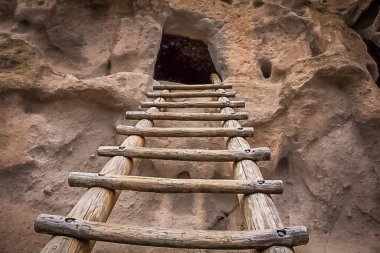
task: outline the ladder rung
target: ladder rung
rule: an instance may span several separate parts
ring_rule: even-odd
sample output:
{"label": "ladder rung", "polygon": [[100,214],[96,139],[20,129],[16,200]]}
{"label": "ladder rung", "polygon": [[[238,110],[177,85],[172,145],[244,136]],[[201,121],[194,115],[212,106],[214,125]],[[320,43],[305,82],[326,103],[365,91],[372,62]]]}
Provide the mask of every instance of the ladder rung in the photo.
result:
{"label": "ladder rung", "polygon": [[283,193],[283,184],[281,180],[223,180],[191,179],[181,179],[163,178],[149,177],[131,176],[109,175],[93,173],[70,172],[68,181],[70,186],[75,187],[100,187],[115,190],[125,190],[162,193],[220,193],[251,194],[255,193],[278,194]]}
{"label": "ladder rung", "polygon": [[166,90],[164,89],[171,90],[197,90],[222,89],[231,89],[233,85],[229,84],[224,85],[216,84],[204,84],[190,85],[186,85],[166,84],[162,84],[160,85],[155,85],[153,86],[153,90]]}
{"label": "ladder rung", "polygon": [[154,112],[152,113],[140,111],[127,111],[126,114],[126,119],[141,120],[141,119],[156,120],[169,120],[192,121],[215,121],[238,120],[244,120],[248,119],[248,114],[245,112],[237,112],[229,114],[227,113],[186,113],[164,112]]}
{"label": "ladder rung", "polygon": [[155,98],[159,97],[166,98],[185,98],[204,97],[235,97],[236,93],[237,92],[232,91],[226,92],[228,91],[223,91],[219,92],[177,92],[173,93],[153,92],[147,92],[146,95],[149,98]]}
{"label": "ladder rung", "polygon": [[279,246],[294,246],[306,244],[309,239],[307,228],[302,226],[286,228],[258,230],[252,231],[228,231],[186,230],[168,229],[148,227],[142,227],[90,221],[54,215],[44,214],[40,214],[37,218],[34,227],[36,232],[54,235],[58,235],[76,238],[83,241],[102,241],[127,244],[138,245],[161,247],[182,248],[217,249],[263,249],[274,245]]}
{"label": "ladder rung", "polygon": [[252,148],[244,150],[215,150],[193,149],[181,149],[159,148],[138,147],[132,148],[117,146],[100,146],[98,150],[98,155],[107,156],[124,156],[130,158],[158,159],[169,160],[194,161],[206,161],[225,162],[247,160],[257,161],[270,160],[270,149],[266,147],[256,148]]}
{"label": "ladder rung", "polygon": [[119,125],[115,128],[118,134],[129,135],[136,135],[144,137],[246,137],[253,136],[255,130],[251,127],[227,128],[219,127],[191,128],[162,128],[158,127],[146,128],[141,128],[133,126]]}
{"label": "ladder rung", "polygon": [[141,102],[141,107],[144,108],[152,107],[165,108],[224,108],[222,107],[240,108],[245,107],[245,102],[243,101],[238,101],[222,102],[216,101],[204,102],[188,101],[184,101],[182,102]]}

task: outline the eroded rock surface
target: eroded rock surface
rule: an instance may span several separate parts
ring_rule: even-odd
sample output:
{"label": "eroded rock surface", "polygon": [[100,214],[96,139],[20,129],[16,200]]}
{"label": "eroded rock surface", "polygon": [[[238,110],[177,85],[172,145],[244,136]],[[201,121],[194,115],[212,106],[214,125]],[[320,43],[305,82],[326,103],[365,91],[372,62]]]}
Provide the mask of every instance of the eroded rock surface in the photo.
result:
{"label": "eroded rock surface", "polygon": [[[122,119],[126,110],[138,110],[140,101],[146,100],[144,94],[155,82],[152,77],[162,34],[172,34],[204,41],[207,45],[215,67],[225,83],[232,83],[239,99],[245,100],[250,117],[244,126],[254,126],[256,135],[249,140],[252,146],[269,146],[272,151],[272,161],[259,164],[267,179],[282,179],[285,183],[285,194],[273,198],[286,225],[307,225],[311,234],[309,245],[296,248],[297,252],[372,253],[379,252],[380,208],[379,184],[380,164],[380,92],[375,83],[379,75],[376,64],[369,54],[361,36],[376,42],[378,20],[359,34],[351,29],[370,5],[371,1],[238,0],[226,1],[139,0],[129,1],[88,0],[84,1],[20,0],[16,1],[0,1],[0,144],[0,203],[2,207],[0,218],[0,252],[37,252],[49,240],[49,236],[36,234],[33,229],[34,220],[39,213],[67,214],[85,190],[68,187],[66,180],[69,171],[98,172],[107,159],[96,156],[97,146],[104,144],[119,145],[124,137],[115,135],[114,125],[121,123],[135,124]],[[236,196],[211,194],[177,195],[125,192],[121,196],[109,220],[113,222],[136,225],[178,228],[239,230],[245,227]],[[138,175],[180,178],[231,178],[229,164],[214,164],[161,161],[138,161],[133,174]],[[216,149],[225,147],[223,138],[182,140],[178,139],[152,138],[147,140],[146,146],[202,148]],[[93,252],[211,252],[200,250],[180,250],[97,243]],[[180,126],[171,122],[157,122],[156,126]],[[215,126],[219,124],[205,122],[197,126]]]}

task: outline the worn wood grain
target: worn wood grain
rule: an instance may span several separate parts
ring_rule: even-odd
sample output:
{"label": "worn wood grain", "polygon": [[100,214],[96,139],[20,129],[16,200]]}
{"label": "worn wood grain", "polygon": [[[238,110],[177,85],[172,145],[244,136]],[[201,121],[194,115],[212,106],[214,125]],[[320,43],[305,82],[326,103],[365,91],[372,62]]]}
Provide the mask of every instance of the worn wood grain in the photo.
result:
{"label": "worn wood grain", "polygon": [[231,101],[227,102],[213,101],[208,102],[190,101],[182,101],[178,102],[141,102],[141,108],[155,107],[162,108],[220,108],[224,107],[239,108],[245,107],[245,102],[243,101]]}
{"label": "worn wood grain", "polygon": [[[239,201],[244,213],[246,226],[248,230],[257,230],[281,228],[284,227],[276,207],[270,195],[259,193],[246,195],[239,195]],[[256,163],[252,161],[244,160],[233,164],[234,178],[238,180],[262,180],[264,179],[259,168]],[[243,150],[250,147],[250,146],[246,139],[241,137],[232,137],[227,142],[227,147],[231,150]],[[293,247],[282,247],[279,245],[273,246],[259,252],[266,253],[294,253]],[[224,122],[223,126],[228,128],[241,126],[237,120],[229,120]],[[211,77],[213,83],[218,84],[222,83],[217,75],[213,74]],[[232,108],[227,107],[220,110],[223,113],[230,113],[234,111]],[[228,101],[227,97],[222,97],[218,100],[223,102]]]}
{"label": "worn wood grain", "polygon": [[175,92],[171,93],[153,92],[147,92],[146,95],[149,98],[155,98],[159,97],[166,98],[187,98],[206,97],[219,97],[223,96],[228,97],[235,97],[236,92],[232,91],[208,92],[202,91],[198,91],[200,92]]}
{"label": "worn wood grain", "polygon": [[232,85],[225,85],[205,84],[194,84],[190,85],[186,84],[161,84],[159,85],[155,85],[153,86],[153,90],[215,90],[220,88],[227,89],[231,89],[232,87]]}
{"label": "worn wood grain", "polygon": [[223,121],[232,119],[239,120],[248,119],[248,114],[244,112],[224,113],[185,113],[163,112],[151,112],[131,111],[127,111],[126,114],[126,119],[130,119],[139,120],[143,119],[154,120],[168,120],[191,121]]}
{"label": "worn wood grain", "polygon": [[241,194],[264,193],[278,194],[282,193],[283,188],[283,184],[281,180],[258,180],[254,181],[244,180],[232,180],[210,179],[180,179],[164,178],[150,177],[132,176],[106,175],[98,173],[93,173],[73,172],[69,174],[68,182],[71,187],[101,187],[113,190],[126,190],[161,193],[236,193]]}
{"label": "worn wood grain", "polygon": [[281,229],[267,229],[259,231],[221,231],[165,229],[159,228],[146,228],[134,226],[122,225],[99,222],[89,221],[67,217],[44,214],[38,216],[35,225],[35,230],[40,233],[44,233],[74,237],[83,240],[92,240],[128,244],[160,247],[183,248],[210,249],[239,249],[266,248],[273,245],[282,245],[293,246],[305,244],[308,240],[307,228],[301,226]]}
{"label": "worn wood grain", "polygon": [[[96,221],[106,221],[110,214],[119,196],[120,192],[97,187],[94,187],[87,190],[85,194],[82,196],[68,215],[68,216],[80,219]],[[93,241],[81,241],[76,239],[63,236],[53,236],[41,251],[43,253],[81,253],[90,252],[96,242]],[[114,156],[104,166],[100,173],[105,174],[126,175],[130,173],[133,167],[132,159],[127,158],[123,156]],[[136,147],[144,145],[144,138],[137,136],[130,136],[120,145],[126,147]],[[153,126],[153,122],[145,119],[138,122],[136,126],[141,128]],[[151,107],[147,111],[151,113],[160,111],[155,107]],[[161,98],[157,98],[156,102],[165,101]]]}
{"label": "worn wood grain", "polygon": [[144,137],[233,137],[240,136],[244,137],[253,136],[254,130],[252,127],[230,128],[206,127],[202,128],[162,128],[158,127],[146,128],[141,128],[134,126],[123,125],[119,125],[115,128],[118,134],[129,135],[136,135]]}
{"label": "worn wood grain", "polygon": [[172,149],[168,148],[136,147],[110,146],[100,146],[98,149],[98,155],[107,156],[124,156],[130,158],[153,159],[173,160],[190,161],[224,162],[239,161],[244,160],[261,161],[270,160],[270,149],[266,147],[254,148],[248,148],[244,150],[216,150],[194,149],[178,149],[176,148]]}

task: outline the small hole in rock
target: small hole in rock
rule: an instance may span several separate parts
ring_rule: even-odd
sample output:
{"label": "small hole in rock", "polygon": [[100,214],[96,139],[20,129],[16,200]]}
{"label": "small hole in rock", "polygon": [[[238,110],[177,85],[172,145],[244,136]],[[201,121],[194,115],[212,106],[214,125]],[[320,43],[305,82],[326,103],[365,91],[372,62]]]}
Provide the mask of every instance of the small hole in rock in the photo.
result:
{"label": "small hole in rock", "polygon": [[296,133],[293,137],[294,142],[297,143],[298,143],[298,139],[299,141],[298,136]]}
{"label": "small hole in rock", "polygon": [[264,5],[264,2],[261,0],[254,0],[253,3],[254,8],[258,8]]}
{"label": "small hole in rock", "polygon": [[27,27],[30,26],[30,22],[27,20],[21,20],[20,22],[19,20],[19,25],[23,27]]}
{"label": "small hole in rock", "polygon": [[267,79],[271,77],[272,71],[272,65],[270,61],[267,59],[265,58],[259,61],[260,69],[262,73],[263,77]]}
{"label": "small hole in rock", "polygon": [[312,57],[314,57],[318,56],[322,54],[324,50],[323,51],[321,47],[322,45],[321,41],[314,39],[312,39],[309,43],[309,45]]}
{"label": "small hole in rock", "polygon": [[45,1],[38,1],[37,4],[39,6],[41,6],[45,4]]}
{"label": "small hole in rock", "polygon": [[179,179],[190,179],[191,177],[189,172],[188,171],[184,171],[182,172],[177,175],[178,180]]}
{"label": "small hole in rock", "polygon": [[107,62],[106,71],[106,75],[110,75],[111,73],[111,66],[112,68],[111,62],[109,59]]}

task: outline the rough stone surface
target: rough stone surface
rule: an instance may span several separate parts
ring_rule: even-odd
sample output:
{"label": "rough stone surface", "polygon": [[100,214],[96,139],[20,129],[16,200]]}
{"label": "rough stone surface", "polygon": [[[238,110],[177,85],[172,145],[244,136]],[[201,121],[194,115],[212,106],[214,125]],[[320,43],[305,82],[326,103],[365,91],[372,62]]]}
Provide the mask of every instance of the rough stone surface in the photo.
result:
{"label": "rough stone surface", "polygon": [[[307,225],[311,232],[310,243],[295,250],[302,253],[373,253],[380,252],[380,197],[379,193],[380,157],[380,92],[374,81],[379,75],[375,61],[368,55],[365,44],[359,34],[350,28],[370,5],[372,1],[237,0],[229,1],[137,0],[35,1],[0,1],[0,142],[2,146],[0,153],[0,216],[0,252],[37,252],[49,240],[49,236],[36,234],[33,229],[34,220],[39,213],[67,214],[85,190],[68,187],[66,179],[70,171],[98,172],[107,159],[96,156],[97,147],[102,144],[120,144],[123,137],[115,135],[114,125],[121,123],[135,124],[123,119],[124,110],[137,110],[146,93],[155,82],[152,78],[162,32],[205,41],[217,71],[226,83],[232,83],[239,99],[245,99],[250,119],[242,123],[246,126],[254,126],[256,135],[248,140],[254,146],[269,146],[272,150],[272,161],[259,163],[266,178],[285,180],[285,194],[273,196],[285,225]],[[117,203],[109,221],[135,225],[175,228],[244,230],[243,218],[235,195],[193,194],[164,195],[148,193],[124,192]],[[157,161],[136,161],[135,175],[187,178],[231,178],[230,164]],[[150,138],[146,146],[202,148],[216,149],[225,147],[223,138],[185,139]],[[211,252],[202,250],[162,249],[104,243],[97,243],[93,252]],[[172,122],[157,122],[157,126],[179,126]],[[196,126],[218,126],[207,122]]]}

